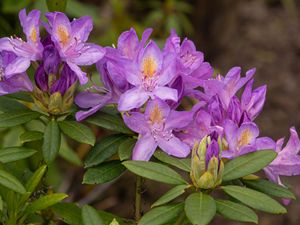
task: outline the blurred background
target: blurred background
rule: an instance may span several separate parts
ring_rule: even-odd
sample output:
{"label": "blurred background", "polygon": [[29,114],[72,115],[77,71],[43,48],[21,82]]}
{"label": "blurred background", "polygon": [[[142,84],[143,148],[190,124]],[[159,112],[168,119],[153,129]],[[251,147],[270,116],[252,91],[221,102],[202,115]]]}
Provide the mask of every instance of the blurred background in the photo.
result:
{"label": "blurred background", "polygon": [[[86,15],[92,16],[94,21],[94,28],[90,40],[104,46],[116,43],[118,35],[133,26],[140,35],[146,27],[154,28],[153,38],[162,45],[171,28],[175,28],[180,36],[189,38],[194,41],[198,49],[204,52],[206,61],[210,62],[220,74],[225,74],[232,66],[241,66],[244,72],[253,67],[257,68],[256,77],[256,86],[267,84],[268,89],[266,102],[264,110],[257,121],[260,127],[262,136],[270,136],[276,139],[284,136],[289,138],[289,127],[294,126],[300,133],[300,0],[186,0],[167,0],[161,1],[147,0],[69,0],[66,11],[70,18]],[[53,166],[49,180],[55,188],[70,194],[71,200],[83,204],[89,203],[100,209],[109,211],[125,217],[131,217],[133,213],[134,191],[134,177],[127,173],[112,184],[93,186],[81,185],[83,170],[75,156],[72,164],[61,159],[58,163],[59,167]],[[22,35],[17,15],[19,10],[25,7],[29,10],[35,8],[45,12],[47,8],[44,0],[0,0],[0,36]],[[260,224],[265,225],[296,225],[300,224],[300,177],[284,180],[290,184],[299,199],[291,203],[288,207],[288,214],[283,216],[260,215]],[[166,186],[159,186],[155,183],[147,182],[145,186],[144,199],[144,209],[147,210],[152,203],[170,187]],[[83,145],[78,146],[70,143],[79,158],[83,158],[90,147]],[[17,142],[17,135],[15,132],[4,137],[4,145],[13,142]],[[238,224],[217,218],[213,224]],[[95,130],[98,136],[104,135],[103,130]]]}

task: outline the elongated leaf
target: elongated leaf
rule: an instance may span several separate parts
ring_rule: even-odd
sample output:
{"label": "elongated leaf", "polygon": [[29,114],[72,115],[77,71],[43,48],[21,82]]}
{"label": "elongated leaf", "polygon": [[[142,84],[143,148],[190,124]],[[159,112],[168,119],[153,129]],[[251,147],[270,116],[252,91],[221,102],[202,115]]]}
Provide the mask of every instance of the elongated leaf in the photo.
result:
{"label": "elongated leaf", "polygon": [[165,163],[169,164],[185,171],[190,172],[191,166],[191,160],[189,159],[181,159],[170,156],[165,153],[161,151],[156,151],[154,154],[155,158],[156,158],[161,161]]}
{"label": "elongated leaf", "polygon": [[121,118],[117,115],[108,114],[103,112],[99,112],[95,115],[90,117],[89,118],[85,120],[90,123],[106,129],[123,133],[128,134],[132,134],[133,132],[126,126]]}
{"label": "elongated leaf", "polygon": [[57,123],[55,122],[57,121],[50,121],[47,126],[45,130],[44,137],[43,148],[42,146],[43,154],[44,158],[47,164],[51,163],[56,157],[59,151],[61,139],[61,136],[59,128]]}
{"label": "elongated leaf", "polygon": [[60,121],[59,124],[60,129],[68,136],[77,141],[81,143],[85,143],[87,144],[94,145],[95,143],[95,137],[93,133],[90,128],[84,125],[74,121]]}
{"label": "elongated leaf", "polygon": [[26,108],[26,106],[15,100],[6,96],[0,96],[0,111],[3,112],[7,112],[21,110],[28,110],[28,108]]}
{"label": "elongated leaf", "polygon": [[19,110],[17,111],[13,111],[7,112],[0,114],[0,127],[3,128],[13,127],[19,125],[23,124],[39,117],[40,117],[40,113],[34,111],[24,110]]}
{"label": "elongated leaf", "polygon": [[76,152],[72,149],[69,146],[64,137],[63,135],[61,138],[61,144],[59,152],[59,155],[66,160],[71,163],[77,166],[81,166],[82,164],[82,162],[80,158]]}
{"label": "elongated leaf", "polygon": [[185,209],[186,215],[190,221],[194,224],[200,225],[204,225],[208,224],[212,220],[216,213],[216,204],[213,198],[206,194],[199,192],[201,193],[194,193],[189,196],[185,201]]}
{"label": "elongated leaf", "polygon": [[104,224],[97,211],[97,210],[90,206],[86,205],[82,207],[82,216],[83,224],[86,225],[104,225]]}
{"label": "elongated leaf", "polygon": [[290,191],[286,188],[282,186],[280,186],[276,184],[263,179],[258,179],[260,180],[248,180],[243,182],[249,187],[256,190],[264,193],[270,195],[282,198],[286,198],[295,199],[295,195]]}
{"label": "elongated leaf", "polygon": [[263,150],[259,151],[240,156],[226,163],[225,165],[223,177],[223,181],[227,181],[239,178],[256,172],[267,166],[270,163],[276,158],[277,154],[275,151],[271,150]]}
{"label": "elongated leaf", "polygon": [[66,194],[62,193],[53,193],[55,194],[51,194],[41,197],[33,202],[29,204],[25,211],[25,214],[28,214],[36,212],[47,208],[61,201],[67,197],[68,197]]}
{"label": "elongated leaf", "polygon": [[155,202],[153,204],[151,207],[154,207],[159,206],[163,204],[167,203],[172,200],[183,194],[186,191],[184,190],[190,186],[186,185],[178,185],[170,190],[161,197]]}
{"label": "elongated leaf", "polygon": [[20,135],[20,139],[21,143],[23,143],[35,141],[43,139],[43,133],[38,131],[26,131],[26,132]]}
{"label": "elongated leaf", "polygon": [[90,168],[87,171],[84,175],[83,182],[85,184],[99,184],[108,182],[120,176],[126,169],[121,163],[120,161],[112,161],[110,162],[104,163],[96,167]]}
{"label": "elongated leaf", "polygon": [[0,162],[5,163],[13,162],[16,161],[27,158],[31,156],[36,153],[36,150],[30,149],[23,147],[10,147],[8,148],[7,148],[0,150]]}
{"label": "elongated leaf", "polygon": [[28,180],[26,183],[25,187],[26,187],[27,192],[32,193],[36,188],[40,182],[44,175],[46,171],[47,167],[46,165],[42,165],[42,166],[38,168]]}
{"label": "elongated leaf", "polygon": [[26,191],[23,185],[19,182],[17,178],[14,177],[14,176],[7,172],[3,170],[0,170],[0,185],[2,185],[12,190],[21,194],[24,194]]}
{"label": "elongated leaf", "polygon": [[223,186],[222,188],[227,194],[245,204],[253,208],[263,211],[276,214],[282,213],[286,213],[286,209],[276,201],[268,196],[260,192],[244,187],[230,185],[228,186]]}
{"label": "elongated leaf", "polygon": [[137,161],[125,161],[127,162],[123,162],[123,164],[127,169],[136,174],[146,178],[170,184],[185,184],[187,183],[177,172],[166,166],[158,163],[153,162]]}
{"label": "elongated leaf", "polygon": [[151,210],[144,215],[139,222],[139,225],[164,225],[175,218],[177,218],[180,213],[183,209],[183,205],[181,202],[180,204],[164,206],[157,207]]}
{"label": "elongated leaf", "polygon": [[85,167],[89,167],[98,165],[100,164],[112,156],[116,153],[117,153],[119,146],[126,138],[124,135],[111,135],[111,136],[103,138],[102,140],[93,147],[87,156],[85,162],[84,161]]}
{"label": "elongated leaf", "polygon": [[126,140],[120,144],[118,151],[119,156],[120,160],[127,160],[131,158],[132,152],[133,149],[136,143],[136,140],[131,138],[130,138]]}
{"label": "elongated leaf", "polygon": [[247,207],[241,204],[225,200],[217,200],[216,203],[217,208],[217,212],[224,217],[229,219],[244,222],[252,222],[257,224],[258,222],[258,218],[254,211]]}

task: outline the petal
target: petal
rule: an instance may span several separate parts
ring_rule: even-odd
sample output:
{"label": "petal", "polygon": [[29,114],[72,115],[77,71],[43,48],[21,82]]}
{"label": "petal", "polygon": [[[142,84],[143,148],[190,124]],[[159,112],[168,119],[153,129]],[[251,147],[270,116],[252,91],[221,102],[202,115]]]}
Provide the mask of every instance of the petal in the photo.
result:
{"label": "petal", "polygon": [[143,135],[139,136],[139,138],[133,150],[132,160],[136,160],[149,161],[151,157],[155,151],[157,147],[157,145],[154,139],[150,134],[145,134],[147,135]]}
{"label": "petal", "polygon": [[300,150],[300,142],[299,137],[297,133],[297,132],[293,126],[291,129],[290,127],[290,137],[288,142],[285,147],[281,152],[280,154],[292,154],[297,155]]}
{"label": "petal", "polygon": [[71,24],[67,16],[63,13],[59,12],[56,12],[51,15],[52,23],[52,28],[51,37],[54,42],[61,49],[66,49],[68,48],[71,41],[72,41],[71,37],[72,33],[71,28]]}
{"label": "petal", "polygon": [[149,130],[148,124],[145,118],[144,114],[137,112],[131,112],[130,115],[124,114],[123,117],[125,124],[132,130],[137,133],[144,134],[150,131]]}
{"label": "petal", "polygon": [[177,157],[184,158],[188,156],[190,152],[190,148],[187,144],[183,143],[180,139],[174,136],[168,140],[161,138],[158,141],[158,146],[165,152],[170,155],[176,156]]}
{"label": "petal", "polygon": [[10,38],[4,37],[5,38],[0,38],[0,51],[6,51],[15,52],[14,47],[12,43]]}
{"label": "petal", "polygon": [[176,70],[176,55],[171,53],[168,53],[167,55],[166,53],[163,59],[163,63],[161,71],[159,75],[158,82],[159,85],[162,86],[169,84],[176,76],[177,75]]}
{"label": "petal", "polygon": [[105,54],[105,49],[97,45],[93,44],[84,44],[84,47],[80,50],[80,54],[77,58],[77,56],[73,57],[70,57],[72,62],[78,65],[91,65],[99,61]]}
{"label": "petal", "polygon": [[32,83],[31,82],[27,75],[24,73],[20,74],[17,74],[10,78],[0,82],[0,95],[3,95],[17,92],[22,91],[32,91],[33,89]]}
{"label": "petal", "polygon": [[268,137],[259,137],[261,138],[257,138],[255,143],[257,151],[258,150],[260,150],[271,149],[275,151],[276,147],[276,145],[275,141]]}
{"label": "petal", "polygon": [[174,89],[167,87],[158,87],[153,91],[153,95],[163,100],[171,100],[175,102],[179,101],[178,100],[178,93],[176,89]]}
{"label": "petal", "polygon": [[33,10],[28,13],[28,15],[26,15],[26,10],[24,9],[19,12],[19,17],[21,25],[23,28],[24,33],[26,34],[27,40],[29,42],[35,44],[39,42],[40,42],[40,35],[39,31],[40,19],[41,12],[38,10]]}
{"label": "petal", "polygon": [[239,129],[238,127],[237,136],[238,140],[238,146],[240,147],[248,145],[252,145],[255,141],[259,134],[259,130],[255,123],[250,122],[246,122],[241,125]]}
{"label": "petal", "polygon": [[300,173],[300,156],[296,155],[290,156],[283,156],[279,155],[269,166],[274,172],[274,173],[285,176],[292,176],[299,175]]}
{"label": "petal", "polygon": [[[170,109],[169,105],[165,102],[159,99],[155,99],[153,100],[148,101],[145,111],[145,118],[152,120],[153,118],[161,120],[167,119],[170,113]],[[155,121],[155,122],[159,122],[159,121]],[[160,122],[164,122],[162,121],[160,121]]]}
{"label": "petal", "polygon": [[171,110],[171,111],[168,118],[167,117],[166,126],[165,130],[166,129],[171,129],[169,130],[177,129],[181,129],[185,127],[190,124],[193,120],[193,113],[191,112],[183,111],[179,111]]}
{"label": "petal", "polygon": [[225,120],[223,124],[225,136],[227,142],[230,150],[235,150],[237,146],[237,133],[238,127],[233,121],[229,120]]}
{"label": "petal", "polygon": [[78,40],[79,41],[86,42],[89,36],[89,35],[93,28],[93,24],[92,19],[90,16],[82,16],[81,18],[75,19],[71,22],[72,36]]}
{"label": "petal", "polygon": [[21,57],[17,57],[14,61],[9,64],[5,69],[5,77],[9,78],[16,74],[19,74],[24,72],[29,68],[30,64],[30,60]]}
{"label": "petal", "polygon": [[141,107],[144,103],[148,100],[149,96],[145,91],[138,87],[136,87],[127,91],[121,95],[119,101],[118,106],[118,110],[121,111],[127,111],[132,109]]}
{"label": "petal", "polygon": [[151,34],[152,34],[153,30],[152,28],[146,28],[143,33],[142,36],[140,44],[141,48],[145,45]]}
{"label": "petal", "polygon": [[75,102],[79,107],[84,108],[88,108],[93,107],[101,103],[104,96],[97,93],[90,92],[86,91],[87,92],[80,92],[75,98]]}
{"label": "petal", "polygon": [[77,65],[71,62],[67,62],[67,63],[71,70],[75,73],[79,80],[82,85],[87,83],[88,82],[88,78],[86,73],[81,70]]}
{"label": "petal", "polygon": [[139,86],[142,82],[141,75],[140,77],[140,72],[137,66],[136,62],[129,61],[125,62],[123,61],[122,65],[124,66],[123,70],[127,81],[131,84],[135,86]]}
{"label": "petal", "polygon": [[139,44],[139,40],[135,30],[132,28],[129,30],[124,32],[119,36],[117,45],[122,55],[129,59],[134,59],[135,55],[136,57],[137,49]]}

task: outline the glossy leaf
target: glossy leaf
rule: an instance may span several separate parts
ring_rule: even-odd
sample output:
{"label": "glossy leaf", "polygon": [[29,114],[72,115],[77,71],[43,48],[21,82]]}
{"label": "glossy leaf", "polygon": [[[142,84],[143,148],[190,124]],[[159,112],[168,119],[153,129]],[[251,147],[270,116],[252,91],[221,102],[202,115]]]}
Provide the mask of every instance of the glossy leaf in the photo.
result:
{"label": "glossy leaf", "polygon": [[115,154],[116,154],[120,145],[126,138],[124,135],[112,135],[104,138],[93,147],[88,154],[84,163],[85,167],[89,167],[98,165],[100,164]]}
{"label": "glossy leaf", "polygon": [[37,112],[28,110],[16,110],[18,111],[13,111],[7,112],[0,114],[0,126],[1,128],[5,128],[17,126],[38,118],[41,114]]}
{"label": "glossy leaf", "polygon": [[67,197],[68,197],[66,194],[62,193],[53,193],[55,194],[51,194],[44,196],[43,196],[29,204],[26,209],[25,212],[25,214],[35,213],[36,212],[47,208],[61,201]]}
{"label": "glossy leaf", "polygon": [[136,143],[136,140],[131,138],[130,138],[126,140],[120,144],[118,151],[119,156],[120,160],[127,160],[131,158],[132,152],[133,149]]}
{"label": "glossy leaf", "polygon": [[153,209],[152,209],[144,215],[141,219],[138,224],[141,225],[164,225],[175,218],[177,218],[180,213],[183,209],[183,205],[181,202],[180,204],[170,205],[157,207]]}
{"label": "glossy leaf", "polygon": [[85,184],[99,184],[108,182],[120,176],[126,169],[121,163],[120,161],[113,161],[105,163],[104,163],[96,167],[89,168],[85,173],[84,175],[83,182]]}
{"label": "glossy leaf", "polygon": [[87,122],[106,129],[119,132],[122,133],[128,134],[132,134],[133,133],[124,123],[122,119],[122,118],[117,115],[108,114],[103,112],[98,112],[98,113],[86,119]]}
{"label": "glossy leaf", "polygon": [[191,168],[191,160],[189,158],[183,159],[176,158],[168,155],[165,153],[161,151],[156,151],[154,154],[155,158],[163,162],[171,165],[183,170],[187,172],[190,172]]}
{"label": "glossy leaf", "polygon": [[185,209],[186,215],[192,224],[203,225],[209,224],[209,223],[214,217],[216,213],[216,204],[214,199],[210,196],[206,194],[200,192],[198,193],[194,193],[189,196],[188,197],[185,201]]}
{"label": "glossy leaf", "polygon": [[26,131],[26,132],[21,134],[20,137],[21,144],[22,143],[30,142],[34,141],[37,141],[43,139],[43,135],[45,135],[41,132],[37,131]]}
{"label": "glossy leaf", "polygon": [[271,150],[263,150],[255,152],[240,156],[229,161],[225,164],[224,172],[222,180],[225,181],[233,180],[253,173],[257,172],[268,165],[270,163],[276,158],[277,154],[275,151]]}
{"label": "glossy leaf", "polygon": [[256,190],[264,193],[270,195],[282,198],[286,198],[295,199],[295,196],[289,189],[271,182],[263,179],[258,179],[260,180],[248,180],[243,182],[249,187]]}
{"label": "glossy leaf", "polygon": [[95,143],[95,137],[93,133],[90,128],[80,123],[73,121],[61,121],[60,123],[59,121],[59,126],[63,133],[64,133],[71,138],[79,142],[80,143],[84,143],[89,144],[93,146]]}
{"label": "glossy leaf", "polygon": [[61,142],[61,136],[60,131],[58,125],[56,121],[50,121],[45,129],[43,147],[42,145],[43,155],[45,160],[47,164],[51,163],[56,157],[59,151],[60,146]]}
{"label": "glossy leaf", "polygon": [[83,224],[86,225],[104,225],[104,224],[97,211],[97,210],[92,207],[88,205],[84,205],[82,209],[82,216]]}
{"label": "glossy leaf", "polygon": [[243,187],[231,185],[227,186],[223,186],[222,188],[227,194],[245,204],[253,208],[266,212],[277,214],[282,213],[286,213],[286,209],[276,201],[270,197],[269,196],[257,191],[244,187]]}
{"label": "glossy leaf", "polygon": [[226,200],[216,200],[217,212],[224,217],[229,219],[237,221],[246,222],[258,223],[258,218],[254,211],[244,205],[230,201]]}
{"label": "glossy leaf", "polygon": [[9,173],[3,170],[0,170],[0,185],[1,185],[18,193],[23,194],[26,192],[25,188],[16,177],[15,177]]}
{"label": "glossy leaf", "polygon": [[0,152],[0,162],[5,163],[13,162],[16,161],[27,158],[31,156],[37,152],[36,150],[30,149],[23,147],[8,147],[10,148],[1,149]]}
{"label": "glossy leaf", "polygon": [[158,163],[153,162],[137,161],[125,161],[127,162],[123,162],[123,164],[127,169],[136,174],[143,177],[161,182],[171,184],[185,184],[187,183],[177,172],[166,166]]}
{"label": "glossy leaf", "polygon": [[184,190],[190,186],[187,185],[178,185],[170,190],[162,196],[156,201],[153,203],[151,207],[154,207],[159,206],[163,204],[167,203],[181,195],[186,191]]}

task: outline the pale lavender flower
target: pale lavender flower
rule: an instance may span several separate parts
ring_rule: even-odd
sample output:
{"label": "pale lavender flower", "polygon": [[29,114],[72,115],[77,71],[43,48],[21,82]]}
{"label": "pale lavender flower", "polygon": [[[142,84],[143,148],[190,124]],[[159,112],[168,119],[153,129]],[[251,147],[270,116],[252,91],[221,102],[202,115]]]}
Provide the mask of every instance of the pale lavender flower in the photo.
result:
{"label": "pale lavender flower", "polygon": [[167,103],[159,99],[157,99],[148,101],[145,113],[143,114],[139,112],[130,112],[130,115],[124,114],[123,116],[124,120],[128,127],[139,134],[138,140],[134,148],[133,153],[132,160],[141,160],[148,161],[158,146],[160,148],[168,154],[178,157],[186,157],[190,152],[190,147],[186,144],[182,142],[179,138],[174,135],[173,130],[182,128],[186,126],[191,122],[192,118],[190,112],[182,111],[177,111],[171,110]]}

